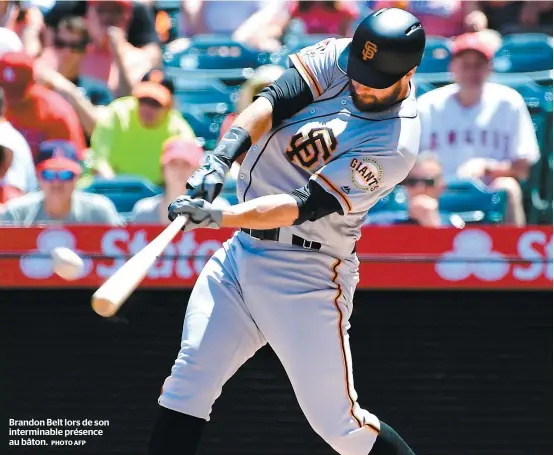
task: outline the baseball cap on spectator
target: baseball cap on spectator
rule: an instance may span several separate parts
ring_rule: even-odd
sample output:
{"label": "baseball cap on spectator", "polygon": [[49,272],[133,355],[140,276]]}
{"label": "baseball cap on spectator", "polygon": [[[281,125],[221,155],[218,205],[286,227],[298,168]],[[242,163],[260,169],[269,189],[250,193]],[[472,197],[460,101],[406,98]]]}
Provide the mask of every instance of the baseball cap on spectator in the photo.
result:
{"label": "baseball cap on spectator", "polygon": [[21,40],[15,32],[9,29],[0,26],[0,56],[8,52],[18,52],[23,51],[23,45]]}
{"label": "baseball cap on spectator", "polygon": [[485,42],[481,36],[477,33],[467,33],[459,36],[454,40],[451,51],[452,57],[454,57],[465,51],[474,51],[479,53],[484,56],[488,61],[492,60],[493,56],[493,51],[489,44]]}
{"label": "baseball cap on spectator", "polygon": [[156,68],[149,71],[137,85],[133,88],[132,95],[139,99],[153,99],[159,103],[164,107],[171,107],[173,100],[173,95],[175,90],[172,78],[161,69]]}
{"label": "baseball cap on spectator", "polygon": [[195,168],[198,168],[202,162],[204,155],[203,149],[194,140],[177,137],[172,137],[165,141],[162,148],[163,150],[161,158],[161,164],[165,166],[167,164],[171,161],[177,159],[185,161]]}
{"label": "baseball cap on spectator", "polygon": [[21,98],[27,90],[34,82],[33,59],[24,52],[8,52],[0,56],[0,85],[4,90],[6,96],[12,99]]}
{"label": "baseball cap on spectator", "polygon": [[71,142],[64,140],[49,140],[41,143],[36,161],[36,168],[38,172],[45,170],[54,170],[59,171],[66,170],[74,172],[76,175],[80,175],[82,171],[81,165],[76,148]]}

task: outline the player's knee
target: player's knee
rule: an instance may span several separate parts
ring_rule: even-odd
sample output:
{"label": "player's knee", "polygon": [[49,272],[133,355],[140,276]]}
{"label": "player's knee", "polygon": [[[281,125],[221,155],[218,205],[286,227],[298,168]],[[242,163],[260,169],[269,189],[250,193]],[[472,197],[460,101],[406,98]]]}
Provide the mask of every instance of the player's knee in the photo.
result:
{"label": "player's knee", "polygon": [[164,382],[161,395],[158,401],[160,405],[167,407],[170,409],[204,419],[208,419],[210,414],[213,403],[220,390],[220,384],[214,382],[214,377],[191,362],[186,361],[182,359],[178,359],[175,363],[172,369],[171,374]]}

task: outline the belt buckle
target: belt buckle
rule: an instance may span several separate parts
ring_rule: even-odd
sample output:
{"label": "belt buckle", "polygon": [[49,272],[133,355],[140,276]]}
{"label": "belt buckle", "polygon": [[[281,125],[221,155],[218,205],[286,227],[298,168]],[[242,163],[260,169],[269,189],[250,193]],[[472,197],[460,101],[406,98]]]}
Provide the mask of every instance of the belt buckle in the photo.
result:
{"label": "belt buckle", "polygon": [[312,249],[312,241],[308,241],[304,239],[303,240],[303,245],[302,243],[303,248],[308,249]]}

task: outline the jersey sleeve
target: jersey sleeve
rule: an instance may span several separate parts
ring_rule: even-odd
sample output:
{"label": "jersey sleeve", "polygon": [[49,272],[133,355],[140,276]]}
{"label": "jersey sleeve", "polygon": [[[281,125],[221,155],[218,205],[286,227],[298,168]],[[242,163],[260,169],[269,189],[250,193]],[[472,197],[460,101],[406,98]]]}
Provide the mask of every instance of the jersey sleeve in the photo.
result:
{"label": "jersey sleeve", "polygon": [[316,172],[311,178],[316,181],[328,192],[335,196],[342,208],[344,215],[351,213],[365,213],[381,198],[387,194],[399,183],[404,180],[415,162],[416,152],[407,149],[385,151],[379,153],[353,150],[328,163]]}
{"label": "jersey sleeve", "polygon": [[524,159],[533,164],[537,162],[540,156],[536,133],[528,110],[522,97],[518,94],[515,106],[515,121],[513,126],[515,133],[514,139],[511,148],[510,159],[513,161]]}
{"label": "jersey sleeve", "polygon": [[308,47],[304,48],[298,52],[289,56],[290,64],[296,68],[310,88],[315,100],[319,97],[331,86],[336,64],[338,51],[335,38],[330,38]]}

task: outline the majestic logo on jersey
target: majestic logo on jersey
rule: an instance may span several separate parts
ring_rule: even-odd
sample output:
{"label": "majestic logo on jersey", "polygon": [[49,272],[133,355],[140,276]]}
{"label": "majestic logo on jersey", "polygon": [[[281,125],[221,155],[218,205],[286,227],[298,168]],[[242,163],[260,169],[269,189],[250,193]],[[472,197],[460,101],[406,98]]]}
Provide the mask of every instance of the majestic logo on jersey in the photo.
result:
{"label": "majestic logo on jersey", "polygon": [[365,158],[359,159],[353,158],[350,165],[351,167],[351,179],[354,185],[360,190],[372,192],[379,188],[380,183],[382,179],[383,173],[381,166],[377,161],[371,158]]}
{"label": "majestic logo on jersey", "polygon": [[328,127],[319,127],[317,128],[312,128],[306,135],[300,132],[292,136],[289,146],[285,153],[290,162],[295,162],[305,168],[309,168],[313,166],[322,159],[324,164],[331,156],[337,146],[337,140],[332,129]]}
{"label": "majestic logo on jersey", "polygon": [[373,59],[378,49],[377,45],[370,41],[366,41],[364,48],[362,52],[362,58],[364,61]]}

